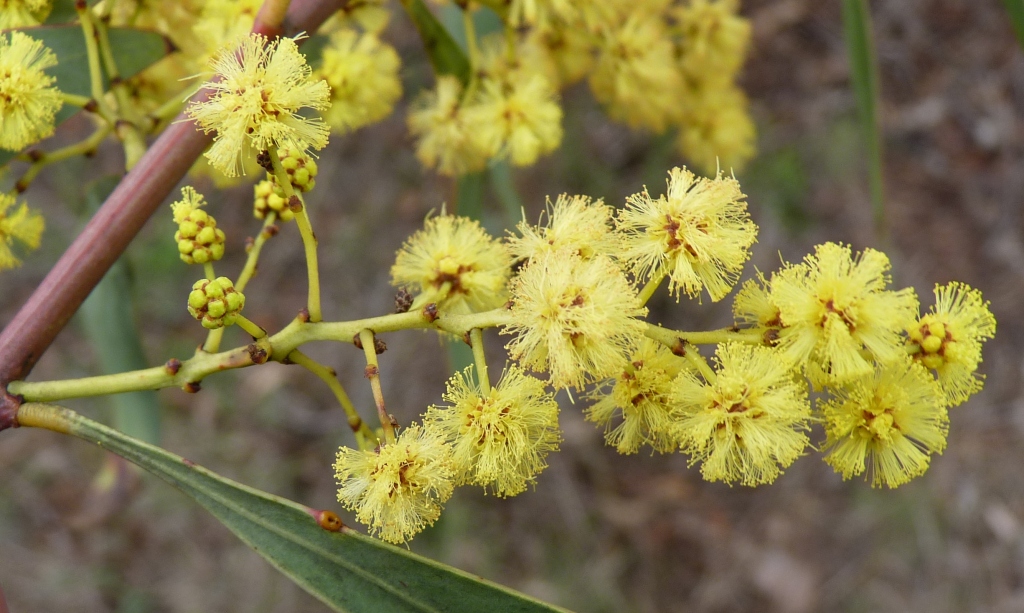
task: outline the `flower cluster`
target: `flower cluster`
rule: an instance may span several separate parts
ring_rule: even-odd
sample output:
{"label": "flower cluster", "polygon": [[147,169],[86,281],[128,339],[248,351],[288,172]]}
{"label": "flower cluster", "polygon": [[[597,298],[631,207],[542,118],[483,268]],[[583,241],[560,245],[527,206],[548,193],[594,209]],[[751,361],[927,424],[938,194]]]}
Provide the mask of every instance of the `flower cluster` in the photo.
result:
{"label": "flower cluster", "polygon": [[0,193],[0,271],[18,266],[21,262],[11,247],[16,244],[30,250],[38,248],[45,225],[43,217],[37,213],[30,210],[26,204],[22,203],[17,207],[17,199],[12,195]]}
{"label": "flower cluster", "polygon": [[51,135],[54,130],[55,115],[62,105],[61,94],[54,86],[55,79],[43,71],[57,65],[57,56],[41,42],[15,30],[9,34],[0,34],[0,149],[17,151]]}
{"label": "flower cluster", "polygon": [[[412,304],[436,303],[439,316],[489,311],[510,339],[505,346],[513,362],[494,388],[468,370],[452,376],[442,405],[430,406],[411,436],[428,441],[443,465],[419,486],[402,481],[386,514],[378,497],[352,494],[393,483],[394,475],[380,467],[405,444],[402,437],[373,451],[341,450],[337,464],[341,501],[387,540],[404,541],[434,520],[451,486],[476,485],[499,496],[516,495],[533,483],[558,445],[558,407],[547,387],[584,392],[586,418],[604,428],[606,442],[624,455],[642,450],[685,453],[706,480],[753,486],[771,483],[812,447],[812,424],[823,424],[825,439],[819,446],[826,462],[845,478],[867,473],[872,486],[896,487],[922,474],[947,442],[948,408],[978,391],[982,343],[994,335],[995,320],[979,292],[959,283],[935,288],[936,306],[922,316],[913,289],[892,289],[888,258],[878,251],[825,242],[803,259],[768,275],[759,273],[741,286],[732,304],[737,325],[713,332],[674,332],[646,322],[645,302],[666,278],[669,295],[722,299],[734,289],[757,233],[736,180],[728,177],[698,178],[684,168],[670,170],[666,194],[655,198],[646,190],[628,197],[619,211],[585,196],[563,195],[548,203],[540,224],[521,223],[504,241],[490,237],[475,221],[447,215],[435,216],[400,248],[392,274],[394,284],[413,290]],[[693,343],[717,344],[713,361],[708,362]]]}
{"label": "flower cluster", "polygon": [[203,264],[220,260],[224,254],[226,237],[223,231],[218,228],[214,217],[201,208],[206,205],[205,198],[191,187],[187,186],[182,189],[182,200],[172,203],[173,218],[178,227],[174,237],[180,257],[186,264]]}

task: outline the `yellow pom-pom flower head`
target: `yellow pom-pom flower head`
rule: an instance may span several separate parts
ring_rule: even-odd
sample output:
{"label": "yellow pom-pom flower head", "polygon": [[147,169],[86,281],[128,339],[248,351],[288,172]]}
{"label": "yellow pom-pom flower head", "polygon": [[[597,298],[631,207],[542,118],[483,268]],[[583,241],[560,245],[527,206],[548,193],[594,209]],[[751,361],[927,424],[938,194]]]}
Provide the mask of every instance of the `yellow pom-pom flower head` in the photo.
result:
{"label": "yellow pom-pom flower head", "polygon": [[790,360],[807,367],[806,372],[816,384],[833,384],[871,373],[873,368],[872,359],[884,363],[904,356],[902,333],[917,314],[918,305],[916,296],[911,288],[895,291],[886,289],[890,282],[888,258],[879,251],[868,249],[854,257],[849,247],[831,242],[817,246],[813,255],[806,256],[803,263],[789,266],[772,275],[770,294],[771,302],[778,306],[783,326],[779,333],[779,347]]}
{"label": "yellow pom-pom flower head", "polygon": [[680,412],[676,436],[685,452],[692,454],[692,463],[700,462],[702,475],[709,481],[737,482],[749,486],[771,483],[802,454],[809,442],[806,432],[811,415],[806,386],[795,379],[787,364],[771,348],[735,343],[719,345],[716,356],[718,368],[713,381],[704,382],[695,371],[683,370],[673,384],[674,400]]}
{"label": "yellow pom-pom flower head", "polygon": [[548,452],[557,450],[560,439],[558,427],[558,405],[541,381],[524,373],[513,364],[504,372],[498,384],[485,393],[472,378],[471,371],[458,372],[449,380],[444,398],[450,405],[430,407],[424,418],[424,427],[435,432],[453,447],[452,458],[458,484],[472,484],[484,487],[500,497],[512,496],[521,493],[545,467]]}
{"label": "yellow pom-pom flower head", "polygon": [[318,72],[331,87],[331,105],[324,113],[325,120],[335,130],[345,132],[379,121],[391,113],[395,103],[401,98],[402,88],[399,73],[401,65],[397,52],[371,33],[360,34],[351,28],[343,28],[331,35],[329,43],[323,50],[323,63]]}
{"label": "yellow pom-pom flower head", "polygon": [[480,137],[486,143],[484,150],[497,151],[499,156],[507,157],[514,166],[527,166],[532,164],[542,155],[552,152],[561,142],[563,132],[561,127],[562,111],[557,101],[556,93],[546,78],[540,75],[518,71],[510,74],[508,79],[483,79],[480,93],[472,109],[474,124],[482,131]]}
{"label": "yellow pom-pom flower head", "polygon": [[18,206],[15,196],[0,192],[0,271],[16,267],[21,263],[20,259],[16,256],[12,248],[16,244],[30,250],[38,249],[45,224],[43,217],[37,213],[30,210],[25,202]]}
{"label": "yellow pom-pom flower head", "polygon": [[646,280],[668,274],[670,291],[678,297],[682,291],[694,297],[704,288],[715,302],[727,295],[737,280],[744,264],[749,257],[749,248],[756,239],[757,228],[750,218],[746,208],[745,197],[735,179],[719,175],[714,179],[699,178],[687,169],[675,168],[670,171],[667,194],[653,199],[647,191],[629,196],[625,209],[620,209],[617,226],[622,238],[623,250],[621,256],[637,277]]}
{"label": "yellow pom-pom flower head", "polygon": [[55,79],[43,71],[57,65],[57,56],[41,42],[17,31],[7,34],[0,34],[0,148],[18,151],[52,134],[54,130],[55,115],[62,105],[61,93],[54,86]]}
{"label": "yellow pom-pom flower head", "polygon": [[705,174],[712,175],[722,168],[738,171],[743,169],[756,153],[756,128],[749,112],[749,103],[743,91],[731,83],[718,84],[705,84],[687,89],[687,94],[681,103],[685,107],[677,141],[680,152]]}
{"label": "yellow pom-pom flower head", "polygon": [[[589,396],[595,403],[585,411],[587,419],[605,427],[605,442],[622,454],[635,454],[644,444],[659,452],[670,452],[678,446],[675,430],[676,415],[671,401],[672,383],[683,367],[684,362],[659,343],[645,338],[618,375],[603,384]],[[613,427],[616,419],[621,420]]]}
{"label": "yellow pom-pom flower head", "polygon": [[439,76],[434,90],[426,92],[413,104],[408,116],[408,127],[413,136],[417,137],[416,155],[425,166],[436,169],[443,175],[460,175],[484,169],[490,157],[496,154],[495,139],[490,136],[491,131],[479,125],[480,114],[473,111],[471,104],[463,104],[463,87],[456,77],[448,75]]}
{"label": "yellow pom-pom flower head", "polygon": [[440,309],[456,313],[479,312],[499,307],[506,302],[506,286],[511,270],[512,260],[506,245],[492,238],[474,219],[443,214],[428,218],[423,229],[416,232],[397,253],[395,264],[391,268],[392,284],[397,287],[408,286],[421,295],[415,304],[420,306],[435,301]]}
{"label": "yellow pom-pom flower head", "polygon": [[52,7],[52,0],[0,0],[0,30],[39,25],[46,19]]}
{"label": "yellow pom-pom flower head", "polygon": [[852,380],[833,390],[835,397],[824,404],[823,410],[827,437],[825,461],[846,479],[862,474],[870,467],[870,479],[873,487],[897,487],[924,473],[928,468],[931,454],[940,453],[945,447],[948,428],[948,417],[941,391],[926,369],[906,358],[877,366],[874,371]]}
{"label": "yellow pom-pom flower head", "polygon": [[949,406],[959,405],[983,387],[983,379],[975,373],[981,361],[982,342],[995,336],[996,321],[979,291],[964,284],[955,282],[942,286],[937,285],[934,290],[936,301],[930,312],[913,323],[907,330],[909,348],[914,360],[936,373],[938,383]]}
{"label": "yellow pom-pom flower head", "polygon": [[359,450],[343,447],[339,450],[334,467],[339,486],[338,499],[344,507],[355,512],[358,520],[369,526],[370,532],[389,542],[402,544],[439,518],[443,504],[450,498],[453,489],[451,449],[439,436],[418,426],[412,426],[403,430],[395,442],[384,445],[375,450]]}
{"label": "yellow pom-pom flower head", "polygon": [[679,51],[682,69],[689,79],[702,82],[713,81],[731,81],[742,66],[750,40],[751,30],[750,22],[738,15],[739,0],[691,0],[674,8],[673,13],[677,26],[682,33]]}
{"label": "yellow pom-pom flower head", "polygon": [[215,79],[206,86],[214,91],[208,100],[191,103],[186,112],[206,132],[217,132],[214,142],[205,155],[212,165],[229,176],[238,176],[242,158],[253,156],[272,147],[291,147],[300,151],[321,149],[327,144],[328,128],[320,119],[304,117],[300,112],[302,108],[325,109],[329,103],[330,91],[326,81],[311,79],[311,70],[293,39],[281,38],[268,43],[262,35],[252,34],[242,42],[238,48],[222,52],[212,64],[219,79]]}
{"label": "yellow pom-pom flower head", "polygon": [[548,200],[546,210],[547,224],[534,226],[523,221],[516,225],[521,236],[508,238],[509,247],[516,259],[530,259],[549,252],[567,250],[575,253],[586,259],[598,254],[611,255],[617,251],[618,244],[616,236],[612,232],[611,222],[613,209],[600,200],[594,201],[589,196],[561,194],[553,204]]}
{"label": "yellow pom-pom flower head", "polygon": [[191,187],[187,186],[182,189],[182,200],[172,203],[173,219],[179,225],[174,237],[180,257],[186,264],[203,264],[220,260],[224,254],[226,237],[223,231],[217,227],[216,220],[203,209],[206,204],[205,199]]}
{"label": "yellow pom-pom flower head", "polygon": [[194,283],[188,298],[188,312],[206,328],[211,330],[233,325],[239,316],[245,304],[245,296],[234,288],[232,281],[226,277],[219,277],[213,280],[202,279]]}
{"label": "yellow pom-pom flower head", "polygon": [[589,82],[596,99],[605,105],[610,116],[635,128],[645,128],[660,133],[679,116],[681,109],[680,100],[683,90],[683,81],[678,67],[674,47],[666,32],[662,18],[637,12],[610,27],[602,38],[597,62],[590,76]]}
{"label": "yellow pom-pom flower head", "polygon": [[516,337],[506,345],[512,357],[528,368],[538,371],[548,371],[553,386],[582,388],[587,382],[612,376],[622,368],[628,355],[643,336],[644,324],[636,318],[646,314],[626,276],[610,258],[599,255],[587,260],[567,250],[542,254],[525,265],[511,284],[511,322],[501,331]]}

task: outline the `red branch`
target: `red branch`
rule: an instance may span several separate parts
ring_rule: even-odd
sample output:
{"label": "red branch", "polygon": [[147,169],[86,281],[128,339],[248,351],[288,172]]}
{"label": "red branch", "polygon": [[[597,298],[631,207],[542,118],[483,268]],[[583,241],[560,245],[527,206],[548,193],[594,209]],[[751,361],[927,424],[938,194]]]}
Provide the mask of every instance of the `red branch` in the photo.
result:
{"label": "red branch", "polygon": [[[21,400],[5,392],[9,381],[24,379],[43,353],[101,279],[188,170],[210,141],[191,121],[180,115],[178,119],[161,134],[143,157],[124,178],[8,325],[0,333],[0,430],[17,426],[16,412]],[[258,21],[252,30],[272,38],[284,34],[292,35],[306,31],[313,31],[334,12],[343,7],[345,0],[293,0],[284,23],[279,28]],[[201,99],[209,94],[204,89],[197,96]]]}

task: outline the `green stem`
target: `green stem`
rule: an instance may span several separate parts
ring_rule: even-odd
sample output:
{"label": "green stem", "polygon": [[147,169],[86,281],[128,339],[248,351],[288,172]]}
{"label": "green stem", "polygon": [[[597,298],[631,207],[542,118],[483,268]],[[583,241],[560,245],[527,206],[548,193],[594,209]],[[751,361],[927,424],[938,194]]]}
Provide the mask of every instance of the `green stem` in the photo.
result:
{"label": "green stem", "polygon": [[383,396],[379,373],[379,364],[376,353],[374,333],[367,328],[359,332],[359,339],[363,349],[367,364],[365,375],[370,382],[378,414],[384,432],[386,444],[393,444],[396,440],[392,418],[387,412]]}
{"label": "green stem", "polygon": [[288,361],[303,367],[318,377],[327,384],[346,413],[348,424],[356,436],[360,449],[372,449],[380,443],[375,434],[361,417],[348,396],[338,378],[335,370],[319,363],[298,350],[294,350],[287,357]]}
{"label": "green stem", "polygon": [[215,280],[216,276],[213,263],[211,262],[207,262],[203,265],[205,277],[209,280]]}
{"label": "green stem", "polygon": [[717,376],[715,372],[708,363],[695,346],[689,343],[684,343],[684,356],[700,373],[707,383],[711,384],[716,381]]}
{"label": "green stem", "polygon": [[105,100],[103,86],[102,71],[97,41],[98,37],[96,28],[91,11],[87,5],[83,3],[83,8],[75,7],[77,12],[84,35],[90,75],[90,92],[97,105],[99,113],[112,125],[116,123],[116,116]]}
{"label": "green stem", "polygon": [[691,332],[678,331],[665,328],[657,325],[648,323],[645,331],[645,335],[672,348],[679,347],[681,343],[704,344],[717,344],[727,342],[741,342],[755,344],[763,344],[764,340],[762,333],[756,330],[737,330],[733,328],[724,328],[716,330]]}
{"label": "green stem", "polygon": [[16,189],[20,192],[26,191],[39,173],[48,165],[80,155],[92,154],[111,131],[111,126],[102,124],[95,132],[83,141],[49,152],[42,153],[34,157],[31,165],[16,183]]}
{"label": "green stem", "polygon": [[309,321],[315,323],[322,320],[316,237],[312,229],[307,209],[301,195],[296,193],[290,179],[279,158],[277,147],[273,146],[268,150],[273,166],[276,180],[290,202],[293,197],[298,198],[301,208],[296,214],[296,220],[304,246],[307,267],[309,290],[307,308],[309,312]]}
{"label": "green stem", "polygon": [[65,104],[84,108],[94,100],[87,96],[83,96],[71,94],[64,92],[60,92],[61,98]]}
{"label": "green stem", "polygon": [[215,353],[219,351],[220,346],[225,330],[223,327],[209,331],[207,338],[202,347],[202,351],[209,353]]}
{"label": "green stem", "polygon": [[235,324],[241,328],[256,340],[264,339],[267,335],[266,330],[240,314],[236,318]]}
{"label": "green stem", "polygon": [[646,305],[649,300],[660,285],[663,280],[667,275],[667,271],[663,266],[647,283],[638,294],[638,299],[641,306]]}
{"label": "green stem", "polygon": [[243,291],[255,273],[261,251],[266,241],[276,233],[270,230],[277,218],[276,211],[270,211],[266,216],[261,231],[254,240],[251,247],[248,252],[245,264],[237,280],[234,285],[237,291]]}
{"label": "green stem", "polygon": [[[137,371],[76,379],[38,382],[12,381],[8,386],[9,392],[21,396],[27,401],[49,402],[58,400],[173,387],[187,388],[189,383],[197,383],[210,374],[220,371],[254,365],[248,345],[218,353],[199,352],[190,359],[180,362],[174,360],[166,365]],[[463,336],[474,328],[489,328],[508,324],[508,312],[503,308],[481,313],[464,315],[442,315],[434,320],[421,310],[345,322],[304,323],[299,318],[275,334],[256,343],[265,348],[271,359],[279,361],[303,344],[318,341],[332,341],[349,342],[362,331],[368,330],[378,334],[400,330],[432,328],[445,331],[457,336]]]}
{"label": "green stem", "polygon": [[491,389],[484,348],[481,328],[474,328],[469,332],[475,365],[483,394],[486,395],[490,393]]}

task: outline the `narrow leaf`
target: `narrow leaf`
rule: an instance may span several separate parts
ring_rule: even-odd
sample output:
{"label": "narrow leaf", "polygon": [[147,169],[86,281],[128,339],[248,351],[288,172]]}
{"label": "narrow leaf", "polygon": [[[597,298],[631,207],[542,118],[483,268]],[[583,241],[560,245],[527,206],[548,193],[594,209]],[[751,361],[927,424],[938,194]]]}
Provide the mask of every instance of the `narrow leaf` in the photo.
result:
{"label": "narrow leaf", "polygon": [[1003,0],[1010,17],[1011,23],[1019,43],[1024,47],[1024,0]]}
{"label": "narrow leaf", "polygon": [[868,0],[843,0],[842,9],[845,35],[850,63],[851,78],[864,140],[868,155],[869,184],[876,226],[880,231],[884,231],[885,220],[883,174],[883,156],[878,104],[879,90],[877,64],[874,49]]}
{"label": "narrow leaf", "polygon": [[437,74],[449,74],[457,77],[464,83],[468,83],[470,75],[470,67],[469,60],[449,33],[424,3],[420,0],[402,0],[403,5],[419,32],[431,62]]}
{"label": "narrow leaf", "polygon": [[345,528],[338,532],[327,532],[314,518],[319,512],[291,501],[239,484],[161,449],[132,438],[59,406],[28,403],[18,411],[23,426],[37,426],[67,432],[119,455],[167,481],[199,503],[265,559],[335,611],[355,613],[442,613],[545,613],[565,611],[490,582]]}
{"label": "narrow leaf", "polygon": [[[102,374],[111,374],[148,368],[136,321],[131,278],[126,260],[123,256],[109,270],[83,304],[79,312],[86,334],[99,356]],[[113,424],[118,430],[146,442],[155,444],[159,441],[160,421],[160,405],[155,391],[142,391],[115,395],[110,398],[113,411]],[[120,181],[120,177],[107,177],[92,184],[87,193],[87,206],[90,214],[97,210]]]}

